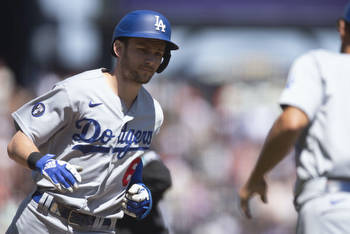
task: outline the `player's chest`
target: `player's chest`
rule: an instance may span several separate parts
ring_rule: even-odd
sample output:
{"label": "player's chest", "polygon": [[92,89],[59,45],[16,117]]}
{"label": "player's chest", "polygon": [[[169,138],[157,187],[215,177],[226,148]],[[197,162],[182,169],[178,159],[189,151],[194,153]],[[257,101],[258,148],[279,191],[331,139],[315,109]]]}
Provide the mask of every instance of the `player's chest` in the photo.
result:
{"label": "player's chest", "polygon": [[90,108],[80,114],[74,121],[72,136],[72,139],[75,145],[74,149],[78,150],[85,154],[95,152],[107,153],[111,152],[121,156],[130,151],[135,151],[144,149],[148,149],[153,137],[155,125],[155,113],[150,111],[140,112],[136,112],[130,115],[117,113],[116,111],[107,107],[103,108],[101,103],[99,110],[96,108]]}

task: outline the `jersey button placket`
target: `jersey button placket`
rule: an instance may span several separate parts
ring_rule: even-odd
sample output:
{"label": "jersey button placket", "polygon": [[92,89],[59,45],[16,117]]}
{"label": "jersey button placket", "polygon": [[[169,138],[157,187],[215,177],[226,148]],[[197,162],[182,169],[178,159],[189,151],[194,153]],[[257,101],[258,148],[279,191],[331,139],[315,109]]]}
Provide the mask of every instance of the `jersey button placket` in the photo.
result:
{"label": "jersey button placket", "polygon": [[[121,130],[120,132],[114,143],[114,144],[110,152],[112,155],[113,153],[110,163],[111,165],[111,163],[116,164],[118,161],[117,152],[114,152],[113,154],[114,149],[116,149],[118,145],[118,140],[121,133]],[[122,121],[121,128],[122,129],[124,128],[125,124],[126,124],[132,120],[134,119],[134,117],[126,115],[125,115]]]}

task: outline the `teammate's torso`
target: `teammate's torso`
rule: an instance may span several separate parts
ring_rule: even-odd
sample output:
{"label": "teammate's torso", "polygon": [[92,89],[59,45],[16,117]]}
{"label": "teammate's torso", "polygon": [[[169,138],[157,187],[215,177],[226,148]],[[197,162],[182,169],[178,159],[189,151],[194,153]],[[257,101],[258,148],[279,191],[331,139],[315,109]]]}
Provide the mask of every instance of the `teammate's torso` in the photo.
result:
{"label": "teammate's torso", "polygon": [[350,117],[350,55],[346,54],[333,53],[325,51],[318,51],[315,55],[318,67],[324,88],[324,99],[322,104],[309,131],[309,140],[314,144],[314,148],[318,149],[318,153],[331,162],[329,168],[325,165],[326,175],[330,177],[345,177],[350,178],[350,152],[348,139],[350,139],[350,125],[349,121]]}
{"label": "teammate's torso", "polygon": [[[349,159],[350,153],[348,140],[350,137],[350,126],[349,122],[350,116],[350,55],[329,52],[324,50],[314,50],[303,56],[296,61],[296,69],[291,71],[291,76],[295,76],[289,87],[282,93],[282,100],[287,103],[289,99],[297,100],[294,105],[299,107],[306,112],[311,122],[310,127],[300,139],[296,148],[297,156],[298,175],[300,179],[308,179],[326,175],[329,176],[335,176],[350,177],[350,164]],[[293,86],[297,87],[294,93]]]}

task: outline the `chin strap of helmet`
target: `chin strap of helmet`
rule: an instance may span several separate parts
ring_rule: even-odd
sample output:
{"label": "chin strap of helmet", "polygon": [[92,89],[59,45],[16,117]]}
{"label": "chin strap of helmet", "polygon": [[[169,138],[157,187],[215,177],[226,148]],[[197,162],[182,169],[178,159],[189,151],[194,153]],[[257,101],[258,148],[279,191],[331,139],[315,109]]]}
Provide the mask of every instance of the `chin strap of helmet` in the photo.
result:
{"label": "chin strap of helmet", "polygon": [[170,50],[168,49],[167,48],[163,56],[163,60],[159,67],[158,68],[156,72],[159,73],[160,73],[168,66],[171,56]]}

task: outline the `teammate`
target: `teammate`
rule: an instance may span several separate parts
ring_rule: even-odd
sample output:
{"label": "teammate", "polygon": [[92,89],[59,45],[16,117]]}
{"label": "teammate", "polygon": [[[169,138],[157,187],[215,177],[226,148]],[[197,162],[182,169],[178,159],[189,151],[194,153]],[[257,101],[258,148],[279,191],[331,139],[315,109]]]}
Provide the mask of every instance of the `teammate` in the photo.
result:
{"label": "teammate", "polygon": [[166,67],[170,59],[170,51],[179,47],[171,41],[171,29],[168,20],[160,13],[147,10],[139,10],[130,13],[123,17],[114,30],[112,48],[112,54],[117,57],[116,67],[112,73],[103,68],[82,73],[57,83],[51,91],[29,102],[12,114],[18,130],[8,145],[8,153],[11,158],[20,164],[33,170],[33,177],[37,187],[22,203],[6,233],[114,233],[118,228],[118,221],[125,213],[138,219],[145,218],[152,208],[152,199],[150,191],[142,182],[142,162],[140,157],[145,150],[149,149],[153,137],[158,132],[163,120],[163,114],[160,105],[143,87],[152,77],[155,72],[161,73]]}
{"label": "teammate", "polygon": [[240,190],[241,207],[247,217],[251,217],[248,201],[255,194],[260,195],[262,201],[267,202],[267,187],[265,176],[277,163],[281,161],[295,144],[297,179],[295,190],[295,206],[298,213],[297,234],[346,234],[350,233],[350,151],[349,147],[350,131],[350,94],[349,90],[350,84],[350,3],[346,8],[344,17],[338,20],[338,29],[342,44],[340,53],[335,53],[323,50],[315,50],[307,53],[296,60],[290,70],[287,85],[280,98],[280,104],[283,111],[273,125],[262,148],[258,161],[247,182]]}

